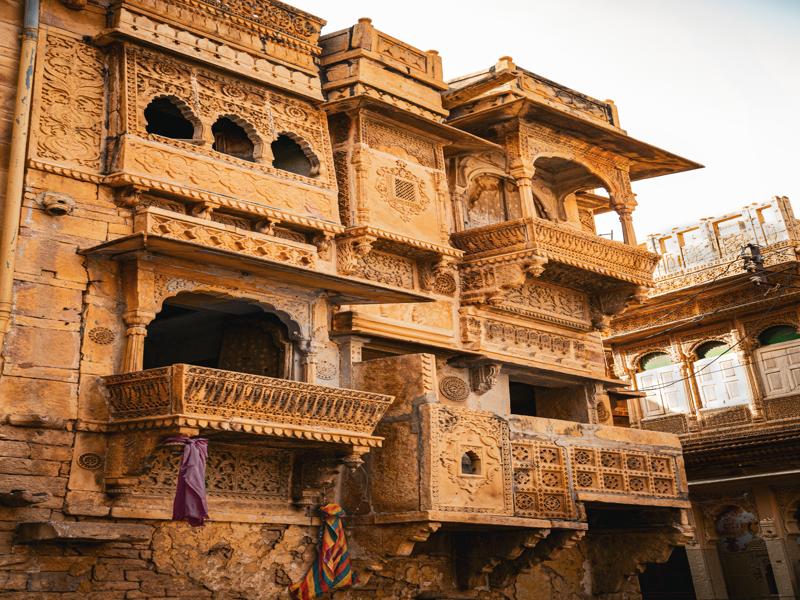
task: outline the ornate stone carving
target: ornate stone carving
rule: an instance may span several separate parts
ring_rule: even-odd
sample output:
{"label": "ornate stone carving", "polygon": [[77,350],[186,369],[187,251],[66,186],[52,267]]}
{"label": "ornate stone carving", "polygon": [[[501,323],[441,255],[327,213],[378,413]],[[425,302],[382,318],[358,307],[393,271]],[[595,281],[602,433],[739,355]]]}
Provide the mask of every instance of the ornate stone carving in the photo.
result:
{"label": "ornate stone carving", "polygon": [[[289,477],[293,457],[290,451],[213,442],[209,444],[206,472],[206,489],[210,498],[225,498],[277,502],[286,502],[289,498]],[[171,496],[174,492],[182,455],[171,448],[161,446],[148,459],[148,467],[135,486],[130,491],[133,495],[148,494]]]}
{"label": "ornate stone carving", "polygon": [[[475,513],[511,514],[512,490],[510,448],[508,437],[508,425],[503,419],[489,413],[431,404],[424,408],[429,412],[430,450],[433,461],[431,476],[432,510]],[[464,471],[462,457],[468,453],[474,456],[480,466],[470,473]]]}
{"label": "ornate stone carving", "polygon": [[404,222],[408,222],[426,210],[431,201],[427,194],[424,181],[409,170],[403,160],[397,160],[394,167],[380,167],[377,172],[379,177],[376,189],[384,201],[398,213]]}
{"label": "ornate stone carving", "polygon": [[[639,285],[650,285],[652,281],[652,271],[660,257],[645,250],[605,239],[576,229],[567,225],[551,222],[537,218],[525,218],[457,233],[452,236],[454,245],[476,259],[492,255],[499,255],[526,250],[551,261],[579,268]],[[517,255],[517,260],[524,259],[524,255]]]}
{"label": "ornate stone carving", "polygon": [[104,84],[101,75],[105,67],[100,51],[72,38],[52,32],[46,36],[46,48],[42,63],[41,101],[35,153],[40,158],[96,171],[101,170],[101,141],[104,119]]}
{"label": "ornate stone carving", "polygon": [[469,395],[469,388],[464,380],[459,377],[453,376],[446,376],[441,379],[439,383],[439,392],[448,400],[459,402],[466,400]]}
{"label": "ornate stone carving", "polygon": [[633,451],[622,451],[581,447],[571,447],[570,458],[578,488],[593,491],[601,491],[605,493],[674,497],[679,497],[676,478],[676,464],[673,456],[656,453],[644,453]]}
{"label": "ornate stone carving", "polygon": [[97,470],[102,469],[104,465],[104,461],[103,457],[96,453],[90,453],[81,454],[78,460],[78,465],[82,468],[88,470]]}
{"label": "ornate stone carving", "polygon": [[486,364],[482,364],[470,367],[469,371],[471,387],[474,392],[478,394],[483,394],[494,388],[497,384],[502,367],[500,363],[490,363]]}
{"label": "ornate stone carving", "polygon": [[[278,436],[316,438],[332,441],[359,440],[362,445],[376,445],[377,440],[370,435],[392,400],[390,396],[328,387],[294,381],[185,365],[174,366],[105,377],[104,381],[109,393],[110,421],[118,427],[156,427],[171,420],[190,422],[207,428],[264,433]],[[176,384],[183,391],[179,394],[173,394]],[[336,430],[341,433],[322,433]]]}
{"label": "ornate stone carving", "polygon": [[106,345],[113,343],[117,335],[110,329],[106,327],[96,327],[89,330],[88,336],[90,340],[97,344]]}
{"label": "ornate stone carving", "polygon": [[437,169],[435,146],[423,138],[406,132],[398,128],[390,126],[374,119],[364,119],[362,127],[362,139],[372,148],[397,155],[399,153],[402,158],[409,157],[425,167],[432,169]]}
{"label": "ornate stone carving", "polygon": [[585,329],[589,326],[588,309],[588,299],[585,293],[567,288],[552,285],[536,280],[528,280],[521,286],[508,291],[502,301],[494,306],[502,310],[543,320]]}
{"label": "ornate stone carving", "polygon": [[204,246],[238,253],[300,267],[312,268],[316,261],[316,253],[313,247],[306,247],[281,242],[274,238],[268,239],[258,234],[250,233],[219,225],[212,221],[202,221],[163,212],[158,209],[151,208],[136,214],[135,230],[167,238],[199,244]]}
{"label": "ornate stone carving", "polygon": [[577,507],[569,487],[565,450],[553,444],[528,441],[515,441],[512,445],[512,454],[514,474],[514,502],[516,515],[529,517],[574,519],[578,517]]}

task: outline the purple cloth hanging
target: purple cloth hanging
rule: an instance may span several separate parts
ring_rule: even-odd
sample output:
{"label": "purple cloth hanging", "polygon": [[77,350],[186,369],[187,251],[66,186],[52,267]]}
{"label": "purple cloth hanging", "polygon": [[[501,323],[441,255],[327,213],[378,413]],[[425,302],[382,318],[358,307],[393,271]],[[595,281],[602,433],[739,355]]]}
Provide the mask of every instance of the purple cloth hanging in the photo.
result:
{"label": "purple cloth hanging", "polygon": [[173,505],[173,520],[184,520],[194,527],[203,525],[208,516],[205,481],[206,464],[208,452],[208,440],[203,438],[174,437],[166,440],[166,444],[180,444],[184,446],[182,460],[177,480],[177,487]]}

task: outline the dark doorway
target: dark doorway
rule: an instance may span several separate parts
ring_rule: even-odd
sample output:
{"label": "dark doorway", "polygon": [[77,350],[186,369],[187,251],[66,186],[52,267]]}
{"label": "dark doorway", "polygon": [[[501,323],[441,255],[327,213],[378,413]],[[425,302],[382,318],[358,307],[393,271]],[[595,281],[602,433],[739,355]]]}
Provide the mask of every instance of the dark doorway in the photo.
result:
{"label": "dark doorway", "polygon": [[695,594],[685,547],[676,547],[667,562],[662,564],[649,563],[643,573],[638,576],[643,600],[695,600]]}
{"label": "dark doorway", "polygon": [[288,339],[286,327],[275,315],[265,312],[258,306],[243,301],[227,300],[196,294],[182,294],[166,301],[163,308],[149,325],[144,351],[144,369],[157,368],[181,363],[278,378],[291,378],[292,346]]}

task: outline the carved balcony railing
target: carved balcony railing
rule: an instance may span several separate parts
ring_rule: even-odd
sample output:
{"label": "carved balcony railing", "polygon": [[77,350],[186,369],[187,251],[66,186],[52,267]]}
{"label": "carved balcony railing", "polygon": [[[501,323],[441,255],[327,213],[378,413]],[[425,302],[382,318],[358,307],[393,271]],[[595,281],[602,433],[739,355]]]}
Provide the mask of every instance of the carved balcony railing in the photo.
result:
{"label": "carved balcony railing", "polygon": [[392,441],[391,447],[376,451],[373,464],[385,471],[404,472],[418,451],[420,481],[373,489],[373,499],[384,509],[375,519],[383,523],[422,521],[551,528],[586,529],[586,513],[583,506],[585,502],[673,509],[688,508],[688,492],[679,439],[674,435],[615,427],[585,424],[544,418],[513,416],[507,418],[491,413],[436,403],[421,405],[419,411],[421,443],[414,442],[406,424],[382,423],[379,431]]}
{"label": "carved balcony railing", "polygon": [[354,390],[334,388],[301,382],[182,364],[105,377],[104,382],[108,392],[111,429],[116,430],[151,429],[182,427],[248,433],[372,447],[379,447],[382,439],[371,434],[392,401],[392,396]]}
{"label": "carved balcony railing", "polygon": [[652,284],[652,274],[659,259],[657,255],[643,249],[608,240],[576,229],[572,227],[538,218],[524,218],[460,232],[452,236],[453,245],[465,252],[467,260],[477,265],[484,263],[496,263],[501,256],[517,263],[524,263],[535,272],[551,262],[587,271],[639,286],[648,286]]}

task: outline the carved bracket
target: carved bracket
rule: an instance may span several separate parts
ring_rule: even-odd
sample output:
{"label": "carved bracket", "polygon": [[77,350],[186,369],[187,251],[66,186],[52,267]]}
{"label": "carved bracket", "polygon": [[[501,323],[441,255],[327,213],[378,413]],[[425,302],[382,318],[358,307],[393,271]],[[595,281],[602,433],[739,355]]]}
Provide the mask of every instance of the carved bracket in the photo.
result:
{"label": "carved bracket", "polygon": [[647,299],[648,288],[637,285],[634,289],[629,288],[602,293],[595,296],[590,303],[590,315],[594,329],[604,334],[609,332],[612,319],[621,315],[632,305],[641,304]]}
{"label": "carved bracket", "polygon": [[470,381],[472,390],[478,394],[483,394],[494,388],[497,384],[502,367],[500,363],[488,363],[470,367]]}

